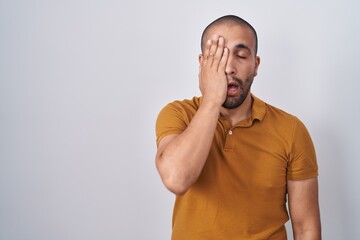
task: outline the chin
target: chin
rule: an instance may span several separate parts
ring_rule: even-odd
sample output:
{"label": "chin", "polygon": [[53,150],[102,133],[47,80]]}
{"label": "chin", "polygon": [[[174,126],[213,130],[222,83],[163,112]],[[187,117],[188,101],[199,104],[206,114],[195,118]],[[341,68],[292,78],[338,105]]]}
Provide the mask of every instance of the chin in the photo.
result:
{"label": "chin", "polygon": [[243,103],[247,97],[249,93],[248,91],[246,94],[241,94],[238,96],[228,96],[222,106],[223,107],[227,109],[234,109],[240,107]]}

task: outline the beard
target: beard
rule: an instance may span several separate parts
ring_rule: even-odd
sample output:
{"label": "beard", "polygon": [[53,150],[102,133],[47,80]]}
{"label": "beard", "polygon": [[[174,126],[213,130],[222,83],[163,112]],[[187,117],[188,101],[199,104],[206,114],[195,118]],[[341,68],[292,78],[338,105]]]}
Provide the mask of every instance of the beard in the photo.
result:
{"label": "beard", "polygon": [[225,100],[225,101],[222,106],[223,107],[227,109],[234,109],[242,105],[243,101],[244,102],[250,91],[251,86],[253,82],[253,78],[247,79],[245,82],[238,78],[234,78],[231,80],[235,80],[238,83],[239,87],[238,91],[238,95],[234,96],[230,96],[228,95]]}

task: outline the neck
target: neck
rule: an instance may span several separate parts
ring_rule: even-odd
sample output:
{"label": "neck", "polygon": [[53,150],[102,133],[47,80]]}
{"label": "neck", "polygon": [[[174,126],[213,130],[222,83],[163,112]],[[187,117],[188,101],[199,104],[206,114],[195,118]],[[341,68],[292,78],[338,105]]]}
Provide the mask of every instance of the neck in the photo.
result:
{"label": "neck", "polygon": [[237,124],[239,122],[246,119],[250,118],[252,113],[252,99],[250,91],[249,93],[242,104],[238,107],[234,109],[227,109],[223,107],[221,108],[220,112],[221,116],[229,120],[233,126]]}

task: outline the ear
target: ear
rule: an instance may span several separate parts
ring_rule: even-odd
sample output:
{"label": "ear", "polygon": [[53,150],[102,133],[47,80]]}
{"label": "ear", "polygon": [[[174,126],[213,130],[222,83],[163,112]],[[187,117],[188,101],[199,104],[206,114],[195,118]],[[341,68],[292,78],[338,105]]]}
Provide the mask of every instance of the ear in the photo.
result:
{"label": "ear", "polygon": [[202,54],[199,54],[198,59],[200,65],[201,63],[202,62],[204,57],[203,56]]}
{"label": "ear", "polygon": [[260,57],[258,56],[256,56],[255,63],[255,76],[257,76],[258,66],[259,68],[260,62]]}

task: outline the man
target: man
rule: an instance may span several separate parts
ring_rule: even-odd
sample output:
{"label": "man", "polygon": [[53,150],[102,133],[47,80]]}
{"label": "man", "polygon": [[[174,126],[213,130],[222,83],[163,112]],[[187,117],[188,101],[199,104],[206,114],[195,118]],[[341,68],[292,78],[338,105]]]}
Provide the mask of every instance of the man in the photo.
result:
{"label": "man", "polygon": [[157,143],[158,147],[156,159],[156,166],[166,187],[176,195],[173,217],[172,240],[195,240],[204,239],[208,240],[257,239],[287,239],[284,225],[289,219],[286,207],[287,197],[295,240],[304,239],[308,240],[321,238],[318,198],[318,168],[314,148],[310,137],[305,127],[299,119],[260,100],[251,93],[250,89],[261,60],[257,55],[257,34],[253,27],[246,21],[236,16],[228,15],[215,20],[204,30],[201,42],[202,52],[199,57],[199,80],[202,97],[170,103],[159,114],[156,125]]}

